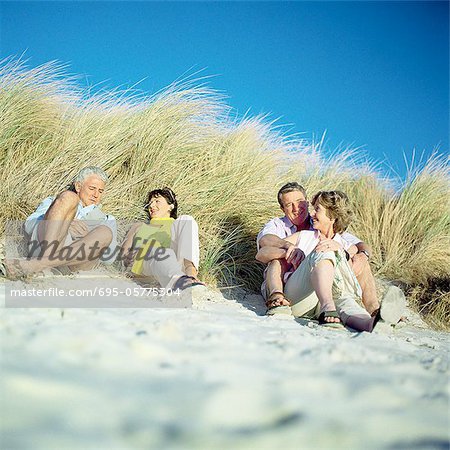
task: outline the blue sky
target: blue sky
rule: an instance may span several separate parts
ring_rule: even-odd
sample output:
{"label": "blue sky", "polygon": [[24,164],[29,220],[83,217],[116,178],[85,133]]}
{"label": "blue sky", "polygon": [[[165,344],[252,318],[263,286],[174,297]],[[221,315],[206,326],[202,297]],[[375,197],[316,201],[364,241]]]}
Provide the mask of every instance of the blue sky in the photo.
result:
{"label": "blue sky", "polygon": [[374,161],[387,161],[403,176],[405,172],[403,153],[410,159],[413,149],[428,156],[439,144],[442,155],[449,151],[449,11],[447,2],[415,2],[0,2],[1,23],[0,48],[2,57],[24,53],[32,67],[54,59],[69,64],[71,73],[82,74],[91,85],[106,81],[108,87],[129,86],[145,78],[139,88],[151,94],[187,73],[202,69],[202,75],[217,75],[208,81],[210,86],[226,94],[228,103],[241,114],[270,113],[271,118],[280,118],[279,123],[289,125],[290,132],[319,137],[327,130],[327,150],[332,151],[341,143],[359,147]]}

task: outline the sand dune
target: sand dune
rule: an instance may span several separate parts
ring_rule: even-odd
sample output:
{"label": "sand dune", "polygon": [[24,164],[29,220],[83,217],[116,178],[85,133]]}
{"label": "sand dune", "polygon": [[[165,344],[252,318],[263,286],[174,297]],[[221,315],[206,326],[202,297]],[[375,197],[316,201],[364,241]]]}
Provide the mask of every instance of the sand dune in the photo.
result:
{"label": "sand dune", "polygon": [[[193,308],[123,308],[121,304],[114,308],[2,308],[1,313],[2,449],[143,448],[268,449],[327,448],[448,448],[449,390],[448,334],[430,331],[410,312],[410,322],[392,328],[383,324],[372,334],[332,330],[301,320],[264,316],[261,297],[236,290],[196,292]],[[58,280],[67,287],[75,280]]]}

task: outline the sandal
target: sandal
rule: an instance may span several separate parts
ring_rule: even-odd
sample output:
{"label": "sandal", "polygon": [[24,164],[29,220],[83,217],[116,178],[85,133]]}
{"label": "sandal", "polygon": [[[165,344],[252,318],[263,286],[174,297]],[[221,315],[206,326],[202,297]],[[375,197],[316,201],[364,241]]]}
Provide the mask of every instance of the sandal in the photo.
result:
{"label": "sandal", "polygon": [[202,282],[195,278],[196,277],[184,275],[179,278],[175,283],[172,288],[173,292],[179,289],[182,291],[188,288],[191,288],[195,286],[201,286],[206,287],[206,285]]}
{"label": "sandal", "polygon": [[271,293],[265,304],[267,308],[266,315],[282,314],[293,315],[291,310],[289,301],[281,291],[276,291]]}
{"label": "sandal", "polygon": [[[342,328],[343,326],[338,313],[336,310],[332,310],[334,311],[325,311],[321,312],[318,318],[318,321],[319,325],[323,325],[336,328]],[[338,318],[340,322],[329,322],[324,319],[327,318]]]}

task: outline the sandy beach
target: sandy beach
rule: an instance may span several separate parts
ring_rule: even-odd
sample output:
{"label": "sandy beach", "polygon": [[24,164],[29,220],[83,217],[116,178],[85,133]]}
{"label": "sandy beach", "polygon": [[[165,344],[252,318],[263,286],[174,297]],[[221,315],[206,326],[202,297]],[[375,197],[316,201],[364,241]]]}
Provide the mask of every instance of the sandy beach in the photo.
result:
{"label": "sandy beach", "polygon": [[[382,324],[371,334],[330,329],[290,317],[265,317],[262,298],[235,288],[224,291],[197,291],[192,308],[124,308],[122,303],[113,308],[1,308],[2,449],[186,449],[296,449],[300,448],[391,449],[448,449],[449,387],[448,334],[430,331],[414,313],[408,312],[409,321],[394,328]],[[67,287],[76,280],[58,280]],[[2,304],[5,298],[5,286],[1,284]]]}

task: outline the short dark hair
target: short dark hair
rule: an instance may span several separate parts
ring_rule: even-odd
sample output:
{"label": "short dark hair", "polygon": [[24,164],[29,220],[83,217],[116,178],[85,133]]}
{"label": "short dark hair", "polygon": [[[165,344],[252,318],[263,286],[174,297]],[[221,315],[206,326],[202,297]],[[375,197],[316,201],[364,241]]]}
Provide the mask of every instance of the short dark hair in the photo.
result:
{"label": "short dark hair", "polygon": [[307,200],[307,196],[305,188],[303,186],[296,182],[289,182],[282,186],[278,192],[277,196],[278,202],[282,208],[283,206],[281,199],[281,195],[291,192],[298,191],[302,193]]}
{"label": "short dark hair", "polygon": [[147,196],[147,201],[144,207],[150,219],[150,213],[149,215],[148,207],[152,198],[157,197],[164,197],[169,205],[173,205],[173,209],[170,212],[170,217],[177,219],[177,209],[178,205],[176,195],[173,190],[167,187],[164,187],[159,189],[155,189],[149,192]]}

